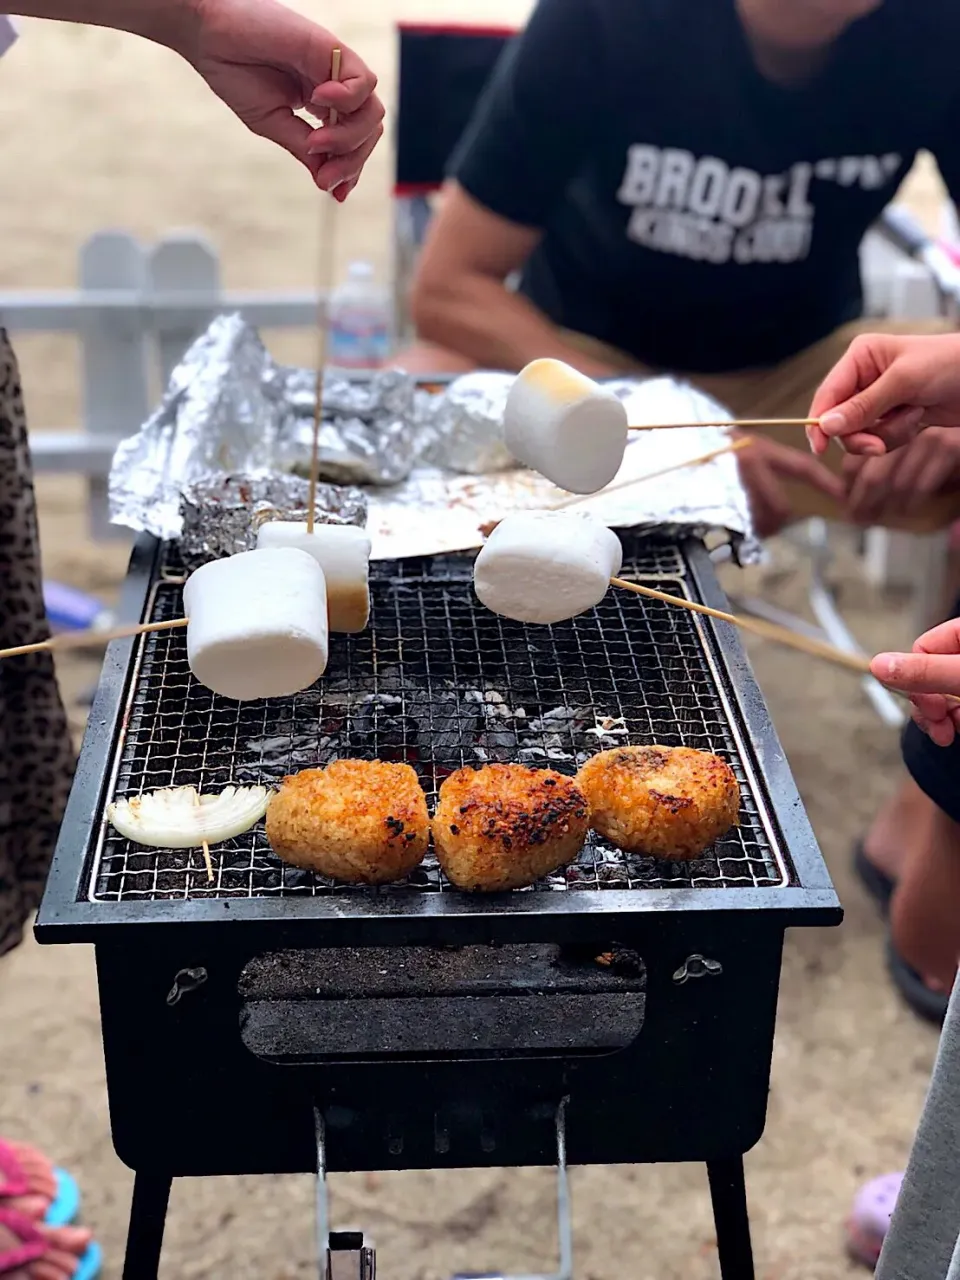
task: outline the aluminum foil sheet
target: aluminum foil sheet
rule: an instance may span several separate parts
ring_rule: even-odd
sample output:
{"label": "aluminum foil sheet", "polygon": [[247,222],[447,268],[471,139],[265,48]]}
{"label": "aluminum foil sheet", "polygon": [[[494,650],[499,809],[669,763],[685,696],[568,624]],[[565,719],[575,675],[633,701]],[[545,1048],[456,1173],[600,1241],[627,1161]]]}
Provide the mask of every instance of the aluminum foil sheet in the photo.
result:
{"label": "aluminum foil sheet", "polygon": [[[267,352],[256,331],[238,315],[219,316],[190,347],[173,374],[160,406],[136,435],[120,443],[112,463],[109,486],[111,521],[164,539],[177,538],[182,530],[180,500],[185,487],[220,472],[309,472],[316,381],[314,372],[280,366]],[[414,379],[399,371],[385,371],[366,381],[349,381],[328,372],[324,386],[324,419],[320,443],[320,478],[330,482],[390,485],[405,479],[435,439],[431,398],[417,388]]]}
{"label": "aluminum foil sheet", "polygon": [[256,332],[236,316],[219,316],[193,344],[174,371],[161,404],[136,435],[122,442],[114,455],[109,482],[111,521],[164,538],[176,538],[181,531],[180,495],[186,486],[215,472],[260,470],[269,467],[284,407],[265,377],[270,359]]}
{"label": "aluminum foil sheet", "polygon": [[[324,378],[323,417],[319,441],[319,472],[320,478],[346,484],[391,485],[404,480],[435,439],[435,431],[431,421],[431,398],[418,390],[412,377],[398,370],[386,370],[358,383],[329,372]],[[268,375],[270,384],[291,412],[280,429],[273,461],[278,468],[309,476],[315,404],[316,376],[312,371],[278,367]]]}
{"label": "aluminum foil sheet", "polygon": [[451,383],[444,393],[433,398],[431,421],[434,431],[434,439],[425,452],[423,461],[439,468],[472,475],[478,475],[514,468],[516,464],[503,442],[503,408],[515,375],[503,373],[480,372],[462,376]]}
{"label": "aluminum foil sheet", "polygon": [[[181,499],[182,524],[181,555],[189,572],[209,561],[254,548],[259,520],[265,518],[303,521],[307,519],[309,482],[296,476],[263,472],[247,474],[216,473],[203,480],[187,485]],[[315,519],[319,523],[364,525],[367,517],[367,497],[358,489],[321,484],[317,486]]]}
{"label": "aluminum foil sheet", "polygon": [[[402,371],[387,371],[355,381],[328,372],[325,384],[321,479],[362,485],[368,497],[374,557],[388,558],[464,549],[480,545],[479,526],[519,508],[552,506],[569,498],[546,480],[513,464],[502,441],[502,411],[513,376],[483,371],[456,379],[440,394],[430,395]],[[231,474],[265,477],[271,471],[279,484],[308,468],[315,384],[312,371],[282,367],[270,357],[255,330],[236,315],[219,316],[185,354],[158,409],[139,432],[117,448],[109,481],[112,520],[166,539],[196,536],[183,515],[196,508],[197,486]],[[695,458],[725,443],[723,431],[708,427],[633,434],[614,488],[577,503],[614,526],[635,526],[671,537],[726,529],[742,562],[755,560],[759,554],[734,456],[724,456],[704,465],[646,479],[674,462]],[[708,421],[730,417],[723,407],[683,382],[661,377],[608,384],[627,404],[631,422]],[[210,557],[215,549],[246,545],[239,515],[237,527],[197,535],[196,554]]]}

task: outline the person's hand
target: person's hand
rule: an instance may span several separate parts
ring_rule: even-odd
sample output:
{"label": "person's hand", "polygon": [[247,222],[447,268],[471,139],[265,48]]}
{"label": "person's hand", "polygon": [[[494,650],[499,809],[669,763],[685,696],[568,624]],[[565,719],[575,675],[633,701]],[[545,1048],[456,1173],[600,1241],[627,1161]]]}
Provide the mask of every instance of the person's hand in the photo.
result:
{"label": "person's hand", "polygon": [[950,487],[960,487],[960,431],[946,427],[929,427],[903,448],[878,456],[850,455],[844,459],[843,473],[846,486],[845,508],[852,522],[865,526],[889,524],[901,518],[918,515],[932,496]]}
{"label": "person's hand", "polygon": [[[307,167],[319,188],[332,192],[338,201],[344,200],[356,184],[364,164],[383,133],[384,108],[375,93],[376,78],[359,57],[326,30],[275,0],[195,0],[197,18],[193,37],[188,48],[181,50],[218,97],[255,133],[277,143]],[[331,107],[338,111],[338,123],[317,128],[294,113],[303,107],[320,122],[328,119]],[[339,81],[331,81],[332,51],[337,46],[343,51]]]}
{"label": "person's hand", "polygon": [[960,619],[954,619],[933,628],[914,642],[912,654],[881,653],[871,661],[871,673],[884,685],[908,693],[914,706],[913,718],[920,728],[939,746],[950,746],[960,729],[960,703],[949,699],[960,696]]}
{"label": "person's hand", "polygon": [[845,492],[842,481],[817,460],[800,449],[778,443],[753,433],[751,443],[737,453],[741,480],[748,494],[755,531],[759,537],[766,538],[779,532],[791,521],[793,514],[789,497],[782,484],[787,479],[809,485],[842,504]]}
{"label": "person's hand", "polygon": [[818,389],[811,406],[810,417],[820,421],[806,429],[813,453],[822,455],[832,438],[838,438],[846,450],[855,453],[879,455],[910,440],[925,424],[960,427],[960,334],[932,336],[865,335],[857,338]]}

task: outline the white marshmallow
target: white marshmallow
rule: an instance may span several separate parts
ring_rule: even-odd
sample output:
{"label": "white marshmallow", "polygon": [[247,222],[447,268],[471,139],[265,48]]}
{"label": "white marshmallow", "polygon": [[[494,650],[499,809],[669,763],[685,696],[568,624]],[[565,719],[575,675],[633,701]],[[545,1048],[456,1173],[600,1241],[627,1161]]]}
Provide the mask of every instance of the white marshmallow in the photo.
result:
{"label": "white marshmallow", "polygon": [[504,412],[504,441],[511,454],[520,462],[548,478],[559,487],[580,494],[594,493],[614,479],[623,461],[628,432],[627,412],[621,401],[592,380],[557,359],[537,359],[520,371],[507,397]]}
{"label": "white marshmallow", "polygon": [[615,533],[585,513],[539,511],[512,514],[500,521],[476,558],[473,583],[480,602],[497,614],[526,623],[549,624],[569,619],[596,606],[604,597],[611,578],[620,572],[623,550]]}
{"label": "white marshmallow", "polygon": [[221,696],[240,701],[289,696],[311,686],[324,672],[328,658],[328,629],[325,585],[322,571],[311,555],[294,547],[246,552],[203,565],[190,576],[184,588],[184,606],[188,617],[187,644],[189,666],[197,681]]}
{"label": "white marshmallow", "polygon": [[353,633],[362,631],[369,621],[370,601],[368,581],[371,540],[364,530],[354,526],[315,524],[311,534],[305,522],[276,521],[263,523],[258,531],[257,548],[297,547],[310,554],[323,570],[326,586],[329,628],[333,633]]}

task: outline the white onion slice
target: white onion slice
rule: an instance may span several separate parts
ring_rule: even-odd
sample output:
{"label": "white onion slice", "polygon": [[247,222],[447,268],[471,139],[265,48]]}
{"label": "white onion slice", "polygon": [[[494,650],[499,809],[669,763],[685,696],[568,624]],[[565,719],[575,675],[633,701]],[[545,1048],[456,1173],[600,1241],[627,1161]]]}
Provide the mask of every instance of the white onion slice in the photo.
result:
{"label": "white onion slice", "polygon": [[238,787],[230,785],[220,793],[201,795],[191,786],[158,790],[112,803],[107,807],[107,818],[121,835],[139,844],[168,849],[196,848],[204,844],[216,844],[241,834],[249,829],[265,814],[270,794],[265,786]]}

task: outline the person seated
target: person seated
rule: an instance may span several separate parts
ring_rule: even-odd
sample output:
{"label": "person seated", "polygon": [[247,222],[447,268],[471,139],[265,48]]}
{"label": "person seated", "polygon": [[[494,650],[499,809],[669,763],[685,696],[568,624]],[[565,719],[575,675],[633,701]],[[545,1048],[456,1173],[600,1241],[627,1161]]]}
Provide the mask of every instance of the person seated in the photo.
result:
{"label": "person seated", "polygon": [[[746,0],[540,0],[523,34],[508,47],[451,162],[449,182],[427,237],[410,301],[421,344],[399,355],[396,363],[412,372],[462,372],[478,366],[517,371],[535,357],[560,357],[593,377],[662,370],[686,376],[741,418],[804,417],[814,389],[861,327],[860,243],[913,164],[918,147],[932,147],[951,194],[960,194],[960,97],[952,58],[960,32],[960,7],[947,0]],[[758,530],[768,536],[793,519],[845,503],[846,487],[836,468],[797,449],[797,429],[782,428],[739,455]],[[811,488],[820,492],[816,510],[804,510]],[[516,290],[504,283],[519,272]]]}

